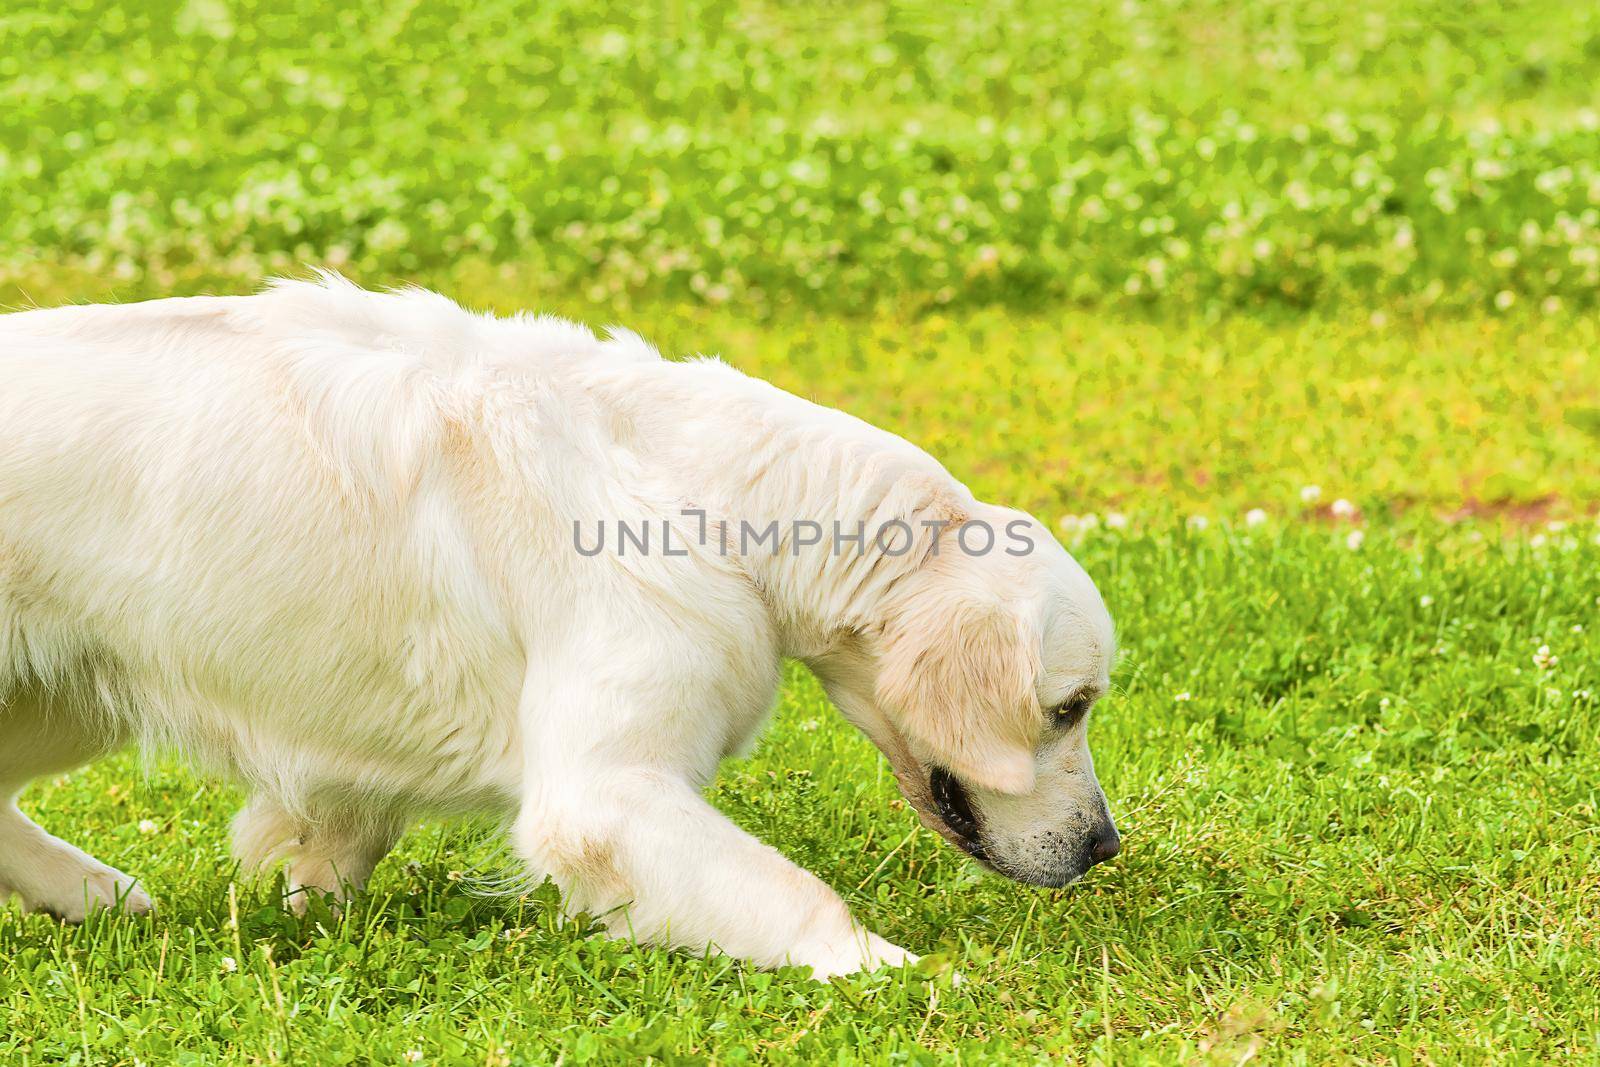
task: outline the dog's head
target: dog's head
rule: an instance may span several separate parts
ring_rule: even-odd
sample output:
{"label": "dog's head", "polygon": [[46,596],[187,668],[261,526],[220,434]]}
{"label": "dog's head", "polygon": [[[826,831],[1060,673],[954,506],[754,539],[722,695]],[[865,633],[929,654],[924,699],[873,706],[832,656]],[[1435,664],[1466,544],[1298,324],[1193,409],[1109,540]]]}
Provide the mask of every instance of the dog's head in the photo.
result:
{"label": "dog's head", "polygon": [[1111,620],[1093,582],[1043,526],[1019,512],[979,505],[973,516],[1002,534],[990,551],[971,554],[945,536],[937,553],[928,552],[885,593],[874,624],[845,651],[813,665],[842,710],[885,752],[907,797],[927,825],[988,866],[1017,881],[1062,886],[1118,852],[1120,840],[1095,773],[1087,741],[1089,711],[1107,689],[1114,646]]}

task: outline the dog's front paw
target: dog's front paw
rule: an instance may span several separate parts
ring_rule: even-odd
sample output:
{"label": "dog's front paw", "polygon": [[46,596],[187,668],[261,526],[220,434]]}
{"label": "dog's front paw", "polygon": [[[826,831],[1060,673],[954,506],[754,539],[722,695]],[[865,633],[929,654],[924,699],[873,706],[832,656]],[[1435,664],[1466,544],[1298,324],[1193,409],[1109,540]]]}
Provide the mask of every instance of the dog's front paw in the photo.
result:
{"label": "dog's front paw", "polygon": [[91,912],[120,908],[125,915],[141,915],[152,911],[155,905],[149,895],[128,875],[99,863],[94,863],[81,871],[60,878],[56,884],[31,898],[25,894],[23,900],[29,910],[51,914],[68,922],[83,922]]}
{"label": "dog's front paw", "polygon": [[790,960],[797,965],[810,966],[814,980],[825,981],[835,976],[875,970],[883,966],[898,967],[904,964],[915,964],[919,957],[869,931],[855,929],[851,936],[840,942],[819,945],[793,954]]}

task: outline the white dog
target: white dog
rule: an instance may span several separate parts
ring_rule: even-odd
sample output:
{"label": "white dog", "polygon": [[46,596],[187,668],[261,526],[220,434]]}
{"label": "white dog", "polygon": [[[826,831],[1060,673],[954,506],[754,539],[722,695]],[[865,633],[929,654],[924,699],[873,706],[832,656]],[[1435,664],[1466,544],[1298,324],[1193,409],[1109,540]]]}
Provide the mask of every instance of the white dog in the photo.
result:
{"label": "white dog", "polygon": [[841,711],[883,751],[922,821],[994,869],[1020,881],[1060,886],[1117,852],[1119,842],[1087,749],[1085,713],[1107,686],[1113,628],[1092,582],[1043,527],[1020,513],[978,502],[932,458],[897,437],[706,360],[669,362],[626,331],[604,339],[556,318],[479,316],[423,290],[375,295],[332,276],[274,285],[262,295],[39,310],[0,316],[0,893],[73,920],[95,906],[152,907],[133,880],[40,829],[12,801],[33,777],[64,771],[127,744],[178,750],[251,791],[234,829],[242,862],[285,864],[291,889],[339,894],[360,885],[411,820],[424,813],[501,812],[531,875],[552,877],[570,908],[602,916],[616,934],[834,975],[915,958],[856,924],[838,894],[722,817],[700,794],[723,758],[748,746],[772,707],[784,655],[808,663]]}

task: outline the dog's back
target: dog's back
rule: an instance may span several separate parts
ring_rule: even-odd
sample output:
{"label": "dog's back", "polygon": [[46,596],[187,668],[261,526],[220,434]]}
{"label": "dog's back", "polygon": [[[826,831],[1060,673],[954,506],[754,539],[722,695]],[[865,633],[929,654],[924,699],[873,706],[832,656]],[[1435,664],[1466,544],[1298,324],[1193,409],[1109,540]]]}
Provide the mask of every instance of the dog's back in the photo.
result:
{"label": "dog's back", "polygon": [[[520,676],[504,609],[460,517],[463,449],[452,442],[441,373],[470,358],[481,321],[433,295],[378,295],[335,284],[286,286],[255,297],[179,299],[123,306],[76,307],[0,315],[0,563],[0,694],[49,693],[60,708],[104,733],[187,750],[204,761],[292,794],[296,775],[328,785],[343,775],[369,789],[383,780],[382,762],[417,746],[433,715],[457,724],[468,708],[513,707]],[[393,787],[447,793],[508,787],[513,771],[466,750]],[[368,753],[376,763],[344,769],[352,753]]]}

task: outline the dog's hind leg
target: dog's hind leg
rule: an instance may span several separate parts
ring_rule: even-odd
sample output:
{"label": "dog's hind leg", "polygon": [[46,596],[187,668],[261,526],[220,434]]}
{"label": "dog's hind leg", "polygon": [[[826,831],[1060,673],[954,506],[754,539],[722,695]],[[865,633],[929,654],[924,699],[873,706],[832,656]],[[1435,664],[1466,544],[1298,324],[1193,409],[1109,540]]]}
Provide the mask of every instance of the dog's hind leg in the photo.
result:
{"label": "dog's hind leg", "polygon": [[153,908],[150,897],[129,877],[46,832],[17,809],[16,797],[28,783],[39,776],[70,770],[120,746],[120,738],[95,729],[79,712],[51,701],[36,687],[0,695],[0,899],[17,896],[29,910],[49,912],[69,921],[81,921],[91,910],[120,904],[128,913],[143,913]]}
{"label": "dog's hind leg", "polygon": [[361,887],[403,831],[403,823],[386,815],[366,819],[343,814],[322,818],[296,817],[268,797],[256,796],[238,813],[233,824],[233,849],[244,868],[256,868],[281,864],[285,867],[288,905],[297,913],[304,914],[312,893],[330,894],[339,902]]}

